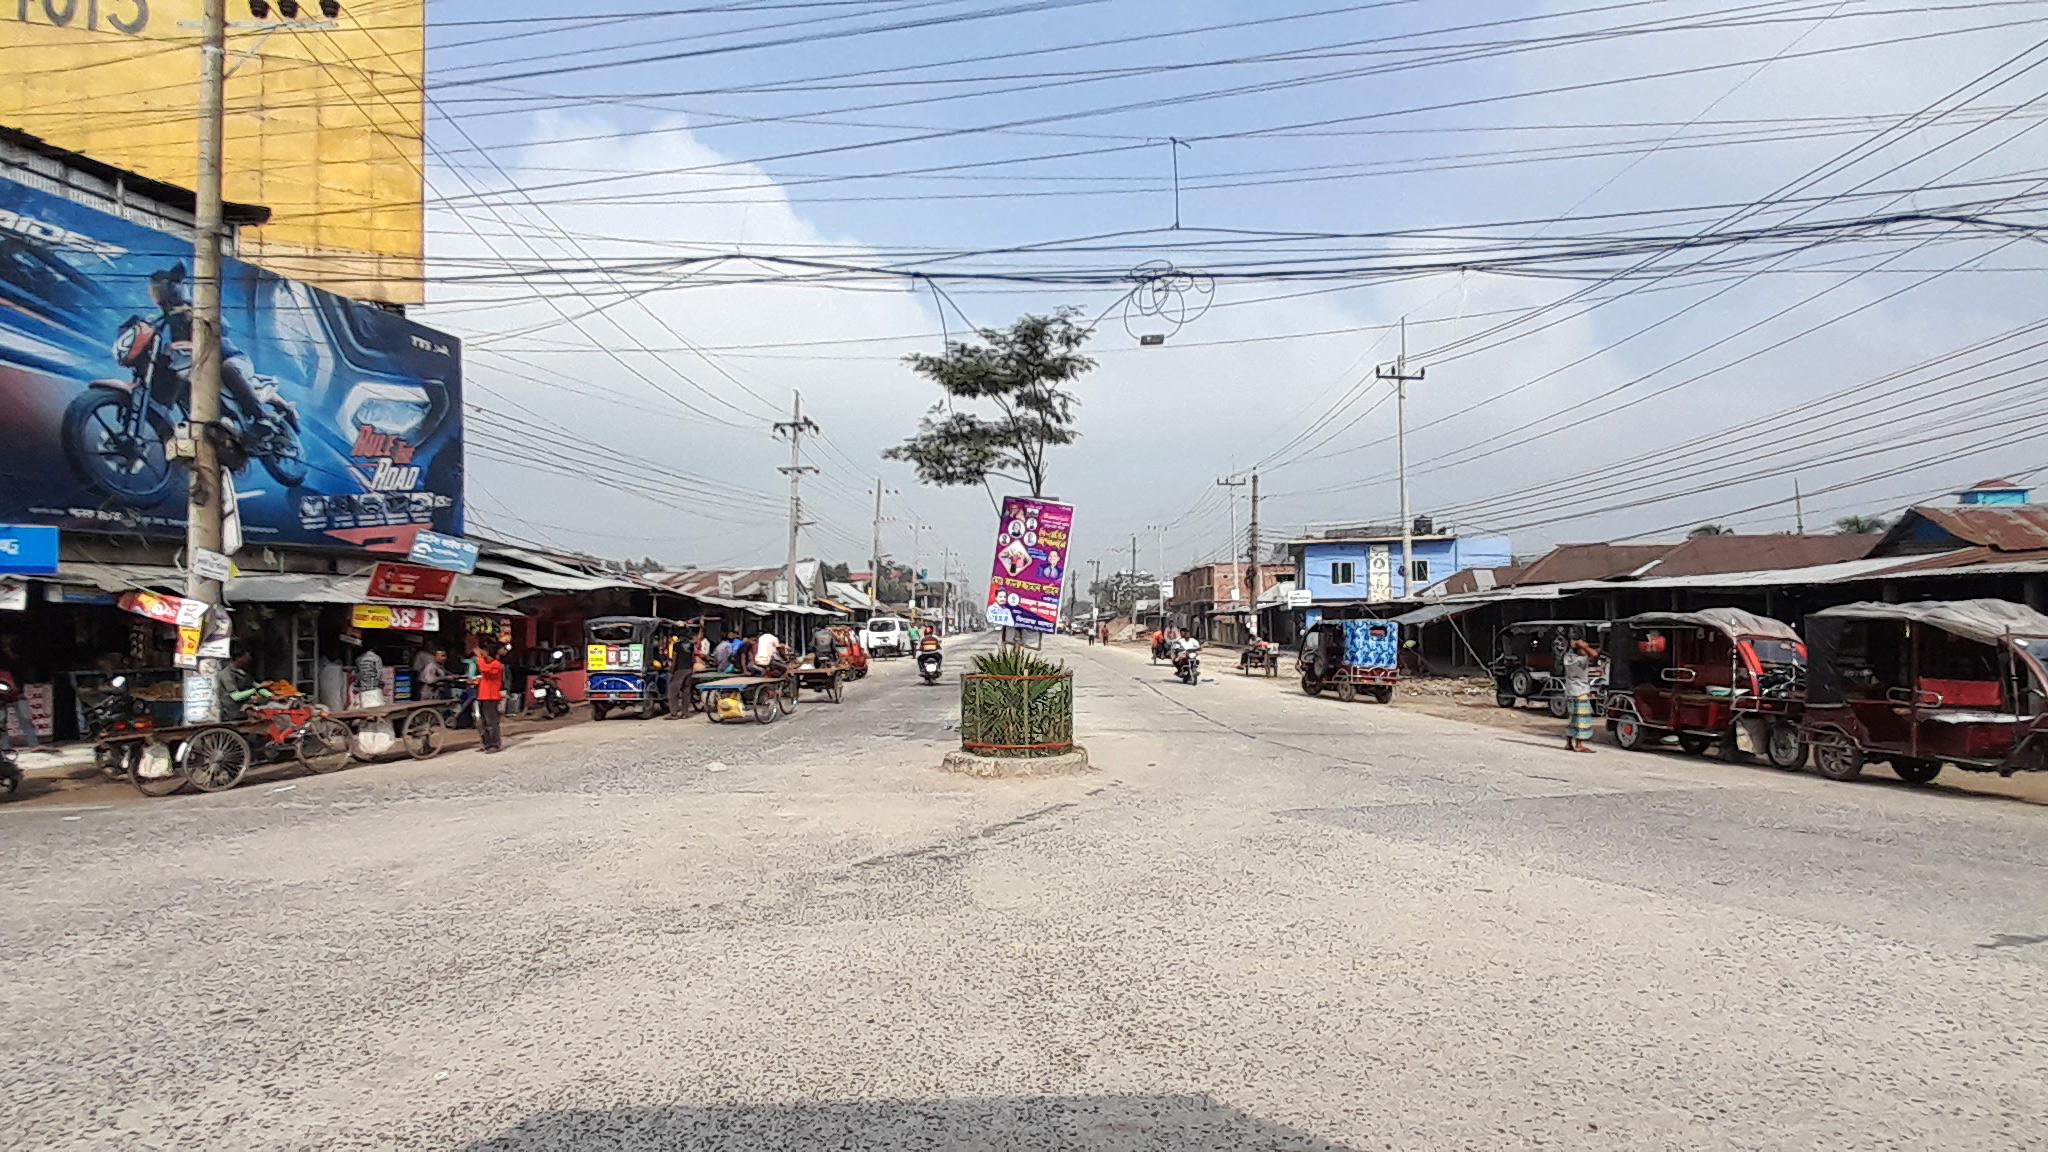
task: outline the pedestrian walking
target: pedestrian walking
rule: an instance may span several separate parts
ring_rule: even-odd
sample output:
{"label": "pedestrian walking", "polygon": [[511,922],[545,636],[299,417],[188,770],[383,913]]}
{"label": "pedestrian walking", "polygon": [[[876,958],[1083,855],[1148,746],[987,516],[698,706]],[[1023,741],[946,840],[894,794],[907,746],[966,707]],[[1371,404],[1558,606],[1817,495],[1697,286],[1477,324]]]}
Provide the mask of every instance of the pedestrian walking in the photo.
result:
{"label": "pedestrian walking", "polygon": [[504,687],[504,667],[495,638],[479,636],[476,643],[477,699],[481,745],[486,753],[495,753],[502,749],[500,724]]}
{"label": "pedestrian walking", "polygon": [[1563,660],[1564,684],[1563,691],[1569,706],[1566,746],[1569,750],[1589,753],[1594,751],[1589,744],[1593,728],[1592,687],[1592,668],[1598,657],[1597,651],[1584,640],[1573,640]]}

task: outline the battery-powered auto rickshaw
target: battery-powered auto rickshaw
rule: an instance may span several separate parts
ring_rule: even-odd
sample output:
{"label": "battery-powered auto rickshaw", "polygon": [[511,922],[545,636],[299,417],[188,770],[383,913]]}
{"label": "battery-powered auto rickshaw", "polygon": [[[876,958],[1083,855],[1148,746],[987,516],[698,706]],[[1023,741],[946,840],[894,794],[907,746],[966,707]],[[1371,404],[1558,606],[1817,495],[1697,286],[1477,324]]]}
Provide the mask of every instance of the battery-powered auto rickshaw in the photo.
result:
{"label": "battery-powered auto rickshaw", "polygon": [[611,711],[633,708],[642,719],[665,711],[668,706],[668,685],[674,663],[690,659],[688,653],[673,654],[678,638],[688,639],[679,622],[657,617],[614,616],[591,619],[586,623],[586,649],[587,695],[594,720],[603,720]]}
{"label": "battery-powered auto rickshaw", "polygon": [[2018,772],[2048,770],[2048,676],[2042,659],[2048,651],[2048,616],[2026,606],[1998,599],[1905,603],[1857,603],[1823,610],[1806,618],[1813,659],[1804,723],[1818,773],[1836,780],[1853,780],[1869,760],[1886,760],[1901,779],[1916,785],[1930,783],[1947,763],[1968,771]]}
{"label": "battery-powered auto rickshaw", "polygon": [[[1510,709],[1528,701],[1544,700],[1551,714],[1561,719],[1569,714],[1569,703],[1563,695],[1563,660],[1573,640],[1583,640],[1603,651],[1610,624],[1604,621],[1536,620],[1512,623],[1496,634],[1496,656],[1489,666],[1496,690],[1496,704]],[[1602,699],[1596,683],[1596,707]]]}
{"label": "battery-powered auto rickshaw", "polygon": [[1804,699],[1806,651],[1796,631],[1786,623],[1735,608],[1712,608],[1693,612],[1641,614],[1613,624],[1608,649],[1607,724],[1621,748],[1635,750],[1654,746],[1666,735],[1675,735],[1682,750],[1697,756],[1719,742],[1727,759],[1762,750],[1774,766],[1793,771],[1804,765],[1807,750],[1798,724]]}
{"label": "battery-powered auto rickshaw", "polygon": [[1393,621],[1376,619],[1320,620],[1304,634],[1296,665],[1304,692],[1315,697],[1331,687],[1342,702],[1354,701],[1361,691],[1383,704],[1390,701],[1398,679],[1399,627]]}

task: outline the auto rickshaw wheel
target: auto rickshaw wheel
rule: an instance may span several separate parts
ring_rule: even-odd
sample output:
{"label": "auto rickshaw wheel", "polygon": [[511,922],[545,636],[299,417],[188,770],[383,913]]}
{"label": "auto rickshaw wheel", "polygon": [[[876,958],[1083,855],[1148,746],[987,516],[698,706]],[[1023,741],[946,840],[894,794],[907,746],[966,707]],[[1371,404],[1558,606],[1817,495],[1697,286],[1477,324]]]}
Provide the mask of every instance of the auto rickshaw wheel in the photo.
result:
{"label": "auto rickshaw wheel", "polygon": [[1337,682],[1337,697],[1341,702],[1348,703],[1355,701],[1357,694],[1357,685],[1347,676]]}
{"label": "auto rickshaw wheel", "polygon": [[1890,761],[1893,772],[1904,782],[1917,787],[1931,783],[1939,774],[1943,767],[1942,762],[1933,760],[1900,757]]}
{"label": "auto rickshaw wheel", "polygon": [[1505,708],[1512,708],[1516,707],[1519,701],[1516,697],[1511,694],[1503,692],[1497,692],[1496,697],[1496,703],[1498,707]]}
{"label": "auto rickshaw wheel", "polygon": [[1377,685],[1370,688],[1371,695],[1379,704],[1386,704],[1390,703],[1394,690],[1394,685]]}
{"label": "auto rickshaw wheel", "polygon": [[1689,755],[1698,756],[1704,754],[1714,742],[1714,738],[1696,733],[1679,733],[1677,737],[1679,746],[1683,752]]}
{"label": "auto rickshaw wheel", "polygon": [[779,705],[778,695],[766,686],[755,691],[752,703],[752,713],[757,722],[765,725],[773,722],[778,715]]}
{"label": "auto rickshaw wheel", "polygon": [[1645,725],[1639,720],[1631,718],[1624,718],[1616,721],[1613,730],[1617,745],[1626,750],[1641,750],[1651,742],[1651,736]]}
{"label": "auto rickshaw wheel", "polygon": [[1768,760],[1774,767],[1788,771],[1797,771],[1803,768],[1808,754],[1807,744],[1798,728],[1788,723],[1773,724],[1767,739],[1766,752]]}
{"label": "auto rickshaw wheel", "polygon": [[1550,694],[1546,699],[1546,703],[1549,714],[1555,719],[1568,719],[1571,711],[1570,703],[1563,693],[1559,692]]}
{"label": "auto rickshaw wheel", "polygon": [[604,703],[592,702],[591,707],[593,721],[603,721],[609,713],[609,706]]}
{"label": "auto rickshaw wheel", "polygon": [[1510,689],[1516,697],[1524,699],[1531,697],[1534,693],[1534,683],[1532,674],[1526,669],[1514,669],[1510,677]]}
{"label": "auto rickshaw wheel", "polygon": [[1832,780],[1847,782],[1858,778],[1864,766],[1865,759],[1862,749],[1844,737],[1836,735],[1814,749],[1814,767],[1818,773]]}
{"label": "auto rickshaw wheel", "polygon": [[1324,686],[1323,682],[1312,672],[1303,672],[1301,679],[1301,687],[1306,694],[1312,696],[1318,696],[1322,693]]}

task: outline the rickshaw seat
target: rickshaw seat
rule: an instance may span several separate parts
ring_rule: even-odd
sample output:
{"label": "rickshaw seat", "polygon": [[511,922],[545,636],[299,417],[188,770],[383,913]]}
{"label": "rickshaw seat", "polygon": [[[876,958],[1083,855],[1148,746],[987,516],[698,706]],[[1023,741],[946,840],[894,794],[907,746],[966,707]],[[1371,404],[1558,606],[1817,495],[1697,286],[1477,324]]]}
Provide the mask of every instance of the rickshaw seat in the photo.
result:
{"label": "rickshaw seat", "polygon": [[2000,684],[1996,682],[1923,677],[1920,682],[1920,690],[1940,696],[1941,707],[1973,708],[1999,708],[2003,702]]}

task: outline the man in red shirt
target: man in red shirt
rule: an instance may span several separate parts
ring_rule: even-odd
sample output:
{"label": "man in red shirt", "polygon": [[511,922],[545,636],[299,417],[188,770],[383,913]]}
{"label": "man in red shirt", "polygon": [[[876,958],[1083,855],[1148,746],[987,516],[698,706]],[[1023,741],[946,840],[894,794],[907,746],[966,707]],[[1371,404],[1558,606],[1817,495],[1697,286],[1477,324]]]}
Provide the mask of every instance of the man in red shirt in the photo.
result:
{"label": "man in red shirt", "polygon": [[503,700],[504,668],[495,638],[480,635],[476,643],[477,695],[480,733],[483,750],[488,753],[501,751],[500,714]]}

